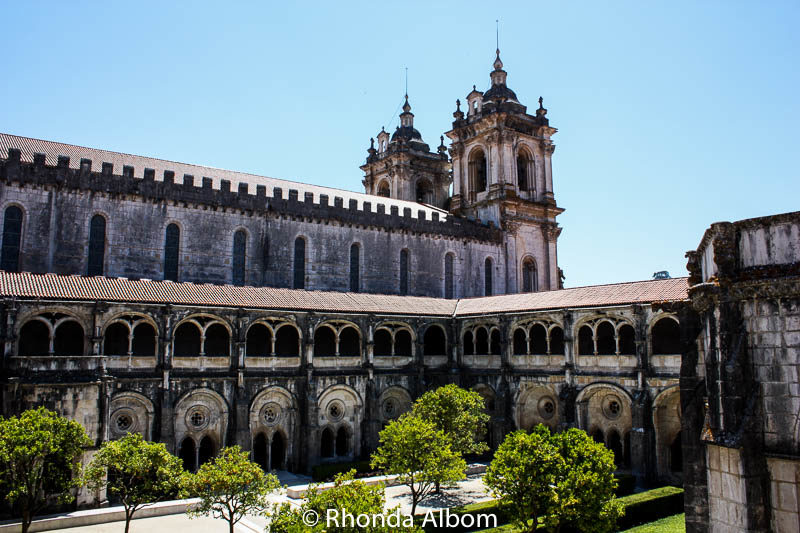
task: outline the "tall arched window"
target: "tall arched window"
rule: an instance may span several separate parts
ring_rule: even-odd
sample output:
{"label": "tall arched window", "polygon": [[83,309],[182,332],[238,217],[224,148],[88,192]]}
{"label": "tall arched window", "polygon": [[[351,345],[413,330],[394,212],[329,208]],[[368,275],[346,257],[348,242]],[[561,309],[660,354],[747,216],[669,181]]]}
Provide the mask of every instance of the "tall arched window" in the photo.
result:
{"label": "tall arched window", "polygon": [[487,161],[484,153],[480,148],[472,152],[469,163],[469,172],[474,192],[484,192],[487,188]]}
{"label": "tall arched window", "polygon": [[538,290],[538,279],[536,265],[532,258],[527,258],[523,261],[522,276],[522,292],[534,292]]}
{"label": "tall arched window", "polygon": [[233,242],[232,280],[234,285],[244,285],[245,281],[245,276],[247,236],[245,230],[241,229],[235,232]]}
{"label": "tall arched window", "polygon": [[106,219],[101,215],[98,214],[93,216],[90,222],[89,240],[88,261],[87,274],[90,276],[96,276],[103,275],[104,267],[105,236],[106,232]]}
{"label": "tall arched window", "polygon": [[386,181],[382,181],[379,185],[377,195],[383,197],[390,197],[390,190],[389,185]]}
{"label": "tall arched window", "polygon": [[296,237],[294,248],[293,283],[293,288],[298,289],[305,289],[305,251],[306,245],[305,240],[301,237]]}
{"label": "tall arched window", "polygon": [[166,228],[164,256],[164,280],[178,281],[178,269],[180,238],[180,230],[177,224],[171,223]]}
{"label": "tall arched window", "polygon": [[432,187],[430,181],[422,179],[417,182],[416,187],[416,192],[417,202],[429,204],[433,203],[433,192]]}
{"label": "tall arched window", "polygon": [[404,295],[408,294],[408,258],[409,254],[408,250],[404,249],[400,253],[400,294]]}
{"label": "tall arched window", "polygon": [[10,272],[17,272],[19,269],[19,260],[23,215],[22,210],[16,206],[9,206],[5,211],[3,224],[2,247],[0,262],[0,269]]}
{"label": "tall arched window", "polygon": [[358,243],[353,243],[350,248],[350,292],[359,292],[359,287],[360,251]]}
{"label": "tall arched window", "polygon": [[492,262],[491,258],[487,257],[485,261],[484,275],[485,289],[485,295],[490,297],[493,293],[493,281]]}
{"label": "tall arched window", "polygon": [[517,157],[517,179],[518,189],[521,191],[526,191],[533,188],[530,183],[529,170],[529,163],[530,161],[526,153],[520,152]]}
{"label": "tall arched window", "polygon": [[454,261],[452,253],[448,253],[445,257],[444,271],[445,285],[445,298],[450,299],[454,298],[454,268],[453,261]]}

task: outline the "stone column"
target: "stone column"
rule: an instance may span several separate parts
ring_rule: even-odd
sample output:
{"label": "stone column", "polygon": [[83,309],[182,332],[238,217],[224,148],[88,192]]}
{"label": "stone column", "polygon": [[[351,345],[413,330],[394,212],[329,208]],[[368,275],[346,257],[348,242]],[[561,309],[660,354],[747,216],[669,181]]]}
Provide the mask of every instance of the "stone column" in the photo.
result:
{"label": "stone column", "polygon": [[632,427],[630,433],[630,447],[629,454],[632,472],[637,478],[639,484],[653,480],[655,475],[655,466],[654,462],[655,454],[654,446],[655,438],[654,434],[652,400],[648,389],[638,389],[634,391],[631,407],[632,411]]}

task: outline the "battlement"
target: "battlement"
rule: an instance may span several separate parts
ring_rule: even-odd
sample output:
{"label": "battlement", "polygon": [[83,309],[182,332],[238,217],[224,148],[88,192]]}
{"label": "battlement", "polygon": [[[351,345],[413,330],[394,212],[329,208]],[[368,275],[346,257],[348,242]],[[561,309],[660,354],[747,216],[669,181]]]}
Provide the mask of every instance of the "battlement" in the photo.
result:
{"label": "battlement", "polygon": [[[485,225],[419,204],[380,197],[310,186],[311,190],[281,186],[270,186],[239,181],[234,191],[231,180],[185,173],[181,177],[175,170],[164,169],[160,180],[156,179],[155,169],[144,166],[141,177],[136,176],[134,165],[121,165],[121,174],[114,174],[115,164],[104,161],[98,166],[92,159],[81,157],[77,165],[67,155],[57,155],[55,163],[42,153],[33,153],[32,162],[23,161],[19,148],[8,148],[8,159],[0,159],[0,181],[22,185],[51,186],[74,190],[82,190],[113,195],[131,195],[154,201],[179,202],[265,213],[274,213],[295,217],[308,217],[359,225],[491,242],[501,242],[502,231],[492,224]],[[331,193],[342,192],[341,196],[334,194],[331,204]],[[219,188],[214,188],[214,182],[219,182]]]}

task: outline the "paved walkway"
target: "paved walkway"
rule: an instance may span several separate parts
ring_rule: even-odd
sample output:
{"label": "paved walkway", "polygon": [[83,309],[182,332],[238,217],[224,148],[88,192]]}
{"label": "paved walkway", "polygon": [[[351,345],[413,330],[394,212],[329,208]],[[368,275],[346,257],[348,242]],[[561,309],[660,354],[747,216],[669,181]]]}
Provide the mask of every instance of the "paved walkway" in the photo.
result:
{"label": "paved walkway", "polygon": [[[226,521],[203,517],[192,519],[183,513],[159,517],[136,519],[131,522],[130,533],[156,533],[160,532],[177,533],[228,533],[228,525]],[[417,507],[417,513],[421,514],[427,511],[452,507],[491,499],[485,490],[481,474],[475,474],[458,483],[455,488],[443,489],[441,494],[434,495]],[[411,507],[410,491],[404,486],[386,487],[386,499],[387,509],[400,505],[401,513],[410,513]],[[52,533],[122,533],[124,529],[124,522],[112,522],[110,523],[65,529],[52,530]],[[268,523],[267,519],[261,516],[249,516],[236,526],[236,533],[263,533]],[[283,484],[300,484],[309,482],[309,478],[283,472],[278,474]],[[294,506],[302,505],[302,500],[292,500],[285,496],[285,491],[270,497],[270,503],[288,502]]]}

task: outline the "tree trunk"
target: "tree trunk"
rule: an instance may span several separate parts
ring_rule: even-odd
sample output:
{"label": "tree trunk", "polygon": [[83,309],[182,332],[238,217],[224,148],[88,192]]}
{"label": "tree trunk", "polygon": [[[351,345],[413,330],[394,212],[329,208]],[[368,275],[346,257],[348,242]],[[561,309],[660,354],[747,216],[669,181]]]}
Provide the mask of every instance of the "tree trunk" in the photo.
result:
{"label": "tree trunk", "polygon": [[235,521],[231,520],[229,522],[229,533],[235,533],[234,530],[234,522]]}
{"label": "tree trunk", "polygon": [[132,513],[129,512],[128,509],[125,509],[125,533],[129,533],[130,522],[132,517]]}
{"label": "tree trunk", "polygon": [[27,510],[23,510],[21,529],[22,533],[27,533],[29,529],[32,519],[31,513]]}

